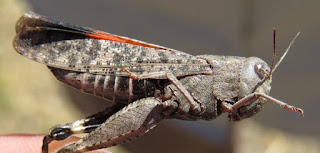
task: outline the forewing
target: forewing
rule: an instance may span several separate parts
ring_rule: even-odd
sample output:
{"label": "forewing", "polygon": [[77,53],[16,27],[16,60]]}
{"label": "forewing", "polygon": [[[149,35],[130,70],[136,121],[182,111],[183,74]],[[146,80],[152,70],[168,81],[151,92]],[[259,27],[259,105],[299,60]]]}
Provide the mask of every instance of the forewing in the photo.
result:
{"label": "forewing", "polygon": [[28,58],[47,65],[53,67],[74,71],[98,74],[125,76],[130,72],[138,75],[143,74],[147,74],[157,72],[163,72],[171,71],[174,75],[179,76],[190,75],[202,73],[211,73],[211,68],[205,60],[196,57],[173,49],[151,44],[136,40],[103,32],[50,19],[31,12],[21,17],[17,23],[16,28],[17,35],[14,40],[14,47],[20,54]]}

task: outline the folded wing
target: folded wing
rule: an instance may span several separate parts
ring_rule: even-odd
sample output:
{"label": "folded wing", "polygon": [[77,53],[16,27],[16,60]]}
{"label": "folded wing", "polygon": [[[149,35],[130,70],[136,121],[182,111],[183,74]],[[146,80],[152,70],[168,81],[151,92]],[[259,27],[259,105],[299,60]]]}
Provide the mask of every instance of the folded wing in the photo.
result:
{"label": "folded wing", "polygon": [[166,71],[170,71],[177,76],[182,76],[203,73],[211,73],[211,69],[208,63],[204,60],[188,54],[172,49],[128,38],[107,33],[54,20],[45,17],[31,12],[21,17],[16,26],[16,36],[14,40],[14,46],[18,53],[28,58],[47,65],[53,67],[69,70],[88,73],[109,75],[126,76],[128,71],[137,74],[145,74]]}

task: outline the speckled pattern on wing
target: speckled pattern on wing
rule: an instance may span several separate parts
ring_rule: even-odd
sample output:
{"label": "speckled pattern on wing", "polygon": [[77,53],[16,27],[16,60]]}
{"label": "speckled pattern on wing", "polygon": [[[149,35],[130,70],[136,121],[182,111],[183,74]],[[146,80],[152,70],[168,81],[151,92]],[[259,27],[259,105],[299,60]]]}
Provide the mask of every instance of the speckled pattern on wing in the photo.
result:
{"label": "speckled pattern on wing", "polygon": [[[155,48],[126,43],[101,39],[92,39],[87,34],[96,32],[89,28],[85,28],[51,20],[33,13],[25,14],[18,22],[16,27],[17,33],[14,43],[15,49],[22,55],[28,58],[47,65],[53,67],[69,70],[97,74],[123,76],[127,76],[129,71],[138,75],[143,74],[147,74],[155,72],[172,72],[176,77],[198,74],[209,74],[213,72],[207,61],[188,54],[171,49],[138,41],[137,42],[149,45]],[[165,76],[153,77],[160,79],[165,79]],[[126,39],[125,37],[117,36],[121,38]]]}

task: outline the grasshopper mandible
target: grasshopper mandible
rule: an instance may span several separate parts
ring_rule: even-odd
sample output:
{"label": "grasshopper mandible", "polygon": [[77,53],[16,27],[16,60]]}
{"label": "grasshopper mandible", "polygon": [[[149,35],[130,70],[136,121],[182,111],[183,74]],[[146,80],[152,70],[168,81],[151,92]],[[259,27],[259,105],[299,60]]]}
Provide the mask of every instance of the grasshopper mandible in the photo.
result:
{"label": "grasshopper mandible", "polygon": [[261,110],[264,103],[268,100],[290,111],[297,112],[303,115],[303,110],[287,104],[270,96],[272,74],[281,62],[299,33],[295,37],[277,64],[274,66],[274,56],[271,69],[262,59],[255,57],[247,57],[204,55],[195,56],[172,49],[83,27],[73,25],[50,19],[32,12],[23,15],[16,24],[16,36],[13,43],[17,52],[30,59],[47,65],[58,80],[84,92],[113,101],[114,105],[101,112],[74,122],[56,125],[50,129],[49,135],[45,136],[43,142],[42,153],[48,153],[48,143],[54,140],[62,140],[75,133],[90,133],[78,141],[62,148],[57,152],[62,153],[69,152],[78,153],[112,146],[123,143],[142,135],[154,127],[157,123],[166,118],[171,118],[187,120],[212,120],[216,118],[222,113],[228,113],[229,121],[236,121],[253,116]]}

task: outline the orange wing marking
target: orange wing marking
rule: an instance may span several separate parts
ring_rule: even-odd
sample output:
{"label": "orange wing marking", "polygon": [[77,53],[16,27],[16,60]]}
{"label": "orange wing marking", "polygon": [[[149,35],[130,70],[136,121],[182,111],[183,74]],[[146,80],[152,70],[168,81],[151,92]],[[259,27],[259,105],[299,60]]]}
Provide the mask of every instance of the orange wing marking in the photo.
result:
{"label": "orange wing marking", "polygon": [[151,44],[146,43],[133,40],[119,36],[104,32],[100,31],[93,31],[93,33],[85,34],[88,36],[92,38],[98,39],[102,39],[106,40],[119,42],[132,44],[135,45],[146,47],[158,49],[162,49],[171,51],[175,51],[174,50],[167,48]]}

